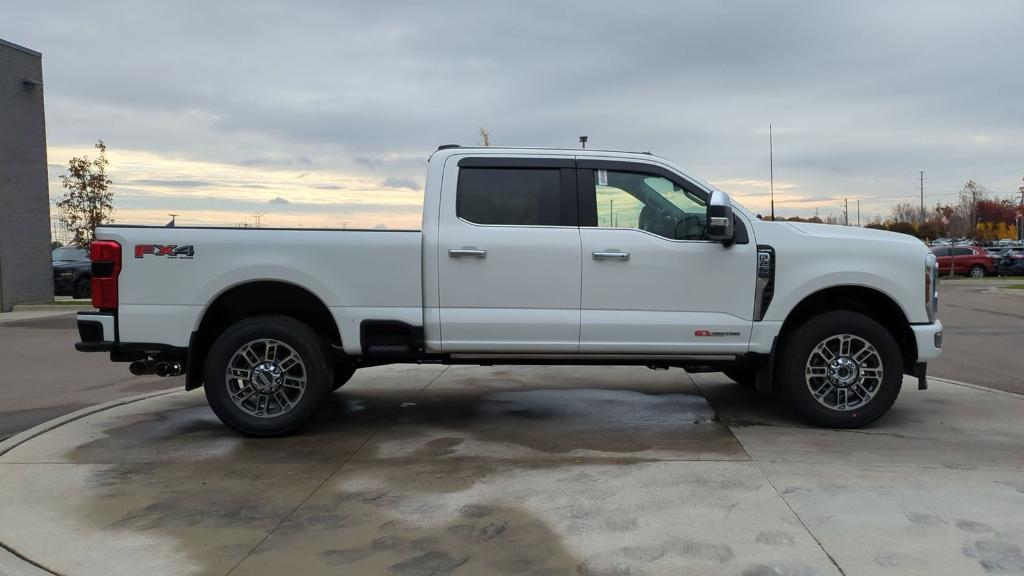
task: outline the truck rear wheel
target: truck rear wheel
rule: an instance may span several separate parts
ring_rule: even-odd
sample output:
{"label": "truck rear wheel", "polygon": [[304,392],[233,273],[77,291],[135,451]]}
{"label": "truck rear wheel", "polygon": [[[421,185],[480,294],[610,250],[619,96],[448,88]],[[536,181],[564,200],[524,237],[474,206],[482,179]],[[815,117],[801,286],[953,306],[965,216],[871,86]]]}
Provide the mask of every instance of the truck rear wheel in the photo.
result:
{"label": "truck rear wheel", "polygon": [[306,324],[287,316],[261,316],[240,321],[228,328],[212,345],[205,364],[205,391],[210,406],[223,423],[241,433],[253,436],[277,436],[287,434],[309,422],[323,406],[332,384],[332,367],[327,358],[324,340]]}
{"label": "truck rear wheel", "polygon": [[87,299],[91,297],[91,283],[89,278],[80,278],[74,283],[72,297],[76,299]]}
{"label": "truck rear wheel", "polygon": [[786,399],[800,416],[820,426],[835,428],[857,428],[873,422],[886,413],[895,401],[900,391],[903,375],[902,357],[898,345],[890,333],[876,321],[862,314],[848,311],[834,311],[815,316],[794,329],[784,342],[779,360],[780,382]]}

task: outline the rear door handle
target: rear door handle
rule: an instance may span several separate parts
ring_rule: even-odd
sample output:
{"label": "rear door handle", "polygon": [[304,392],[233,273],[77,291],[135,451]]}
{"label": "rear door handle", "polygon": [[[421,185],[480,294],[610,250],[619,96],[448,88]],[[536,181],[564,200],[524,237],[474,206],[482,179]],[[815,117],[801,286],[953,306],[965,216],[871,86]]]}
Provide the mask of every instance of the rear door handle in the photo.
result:
{"label": "rear door handle", "polygon": [[449,257],[456,258],[465,257],[486,258],[487,251],[483,249],[478,249],[474,247],[464,247],[466,248],[454,249],[448,249]]}
{"label": "rear door handle", "polygon": [[613,259],[623,261],[629,260],[630,255],[628,252],[614,251],[597,251],[592,253],[594,260],[611,260]]}

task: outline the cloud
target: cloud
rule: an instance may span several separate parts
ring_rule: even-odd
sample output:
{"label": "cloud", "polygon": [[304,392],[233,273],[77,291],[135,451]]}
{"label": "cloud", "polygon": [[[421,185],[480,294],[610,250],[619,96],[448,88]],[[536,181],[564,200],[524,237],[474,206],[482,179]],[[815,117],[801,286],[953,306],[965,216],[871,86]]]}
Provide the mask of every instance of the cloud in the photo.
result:
{"label": "cloud", "polygon": [[410,178],[392,177],[388,177],[381,182],[380,186],[384,188],[397,188],[418,189],[421,187],[419,183]]}
{"label": "cloud", "polygon": [[279,196],[269,199],[268,203],[273,204],[290,204],[289,200]]}
{"label": "cloud", "polygon": [[238,161],[237,163],[244,166],[263,167],[277,167],[306,166],[310,165],[314,162],[308,157],[299,156],[301,157],[273,157],[251,158]]}
{"label": "cloud", "polygon": [[148,186],[155,186],[173,188],[201,188],[210,186],[210,182],[199,180],[177,179],[137,179],[123,183],[127,185]]}
{"label": "cloud", "polygon": [[374,158],[363,156],[358,156],[353,159],[356,164],[362,165],[368,168],[372,169],[376,169],[381,165],[383,161],[378,158]]}
{"label": "cloud", "polygon": [[[225,4],[205,3],[188,9],[168,4],[99,5],[83,15],[70,0],[5,5],[5,38],[43,51],[47,78],[47,134],[50,145],[86,154],[98,135],[109,144],[113,168],[118,150],[143,150],[166,157],[268,170],[321,172],[371,178],[370,194],[383,176],[422,182],[426,157],[441,143],[477,144],[481,125],[492,132],[492,144],[577,147],[577,136],[587,134],[592,148],[652,150],[707,181],[747,181],[750,192],[759,192],[769,175],[767,125],[773,124],[776,184],[784,180],[806,195],[858,198],[882,208],[900,198],[915,199],[917,170],[926,170],[926,203],[951,196],[971,177],[1004,196],[1020,185],[1024,129],[1024,75],[1007,72],[1018,68],[1024,3],[1001,1],[974,3],[915,0],[893,3],[758,1],[627,4],[610,0],[461,4],[457,10],[439,11],[429,3],[398,0],[366,6],[326,2],[299,12],[272,0],[251,0],[241,12]],[[786,215],[813,215],[811,207],[783,202],[776,209]],[[180,37],[172,56],[151,38]],[[79,66],[80,61],[114,62],[98,69]],[[71,156],[49,155],[54,168]],[[565,35],[569,29],[588,31],[580,36]],[[156,178],[140,168],[138,179]]]}

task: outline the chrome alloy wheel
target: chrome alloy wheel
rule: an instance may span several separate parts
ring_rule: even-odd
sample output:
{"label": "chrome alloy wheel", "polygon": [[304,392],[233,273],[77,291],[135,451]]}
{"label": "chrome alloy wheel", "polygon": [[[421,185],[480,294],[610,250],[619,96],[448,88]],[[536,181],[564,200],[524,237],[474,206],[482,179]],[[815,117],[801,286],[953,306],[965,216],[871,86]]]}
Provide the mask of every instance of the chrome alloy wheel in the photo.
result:
{"label": "chrome alloy wheel", "polygon": [[816,401],[827,408],[838,411],[852,411],[860,408],[869,402],[878,392],[882,385],[883,371],[881,356],[871,344],[862,338],[848,334],[829,336],[817,344],[810,354],[805,367],[805,377],[808,388]]}
{"label": "chrome alloy wheel", "polygon": [[277,417],[290,411],[300,400],[306,389],[307,375],[304,364],[296,351],[284,342],[271,339],[252,340],[238,348],[229,361],[226,373],[226,383],[230,398],[237,407],[248,415],[261,418]]}

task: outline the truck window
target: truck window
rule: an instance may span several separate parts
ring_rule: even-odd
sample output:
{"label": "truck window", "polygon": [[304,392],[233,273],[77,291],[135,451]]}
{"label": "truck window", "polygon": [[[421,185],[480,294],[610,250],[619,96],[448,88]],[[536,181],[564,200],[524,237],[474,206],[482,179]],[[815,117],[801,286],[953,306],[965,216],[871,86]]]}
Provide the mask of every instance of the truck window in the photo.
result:
{"label": "truck window", "polygon": [[685,190],[664,177],[640,173],[609,170],[594,170],[594,177],[598,227],[640,229],[673,240],[700,240],[704,238],[706,218],[706,204],[704,200]]}
{"label": "truck window", "polygon": [[545,226],[559,226],[571,218],[563,214],[560,192],[560,170],[556,168],[460,168],[456,196],[456,213],[458,217],[471,223],[489,225]]}

